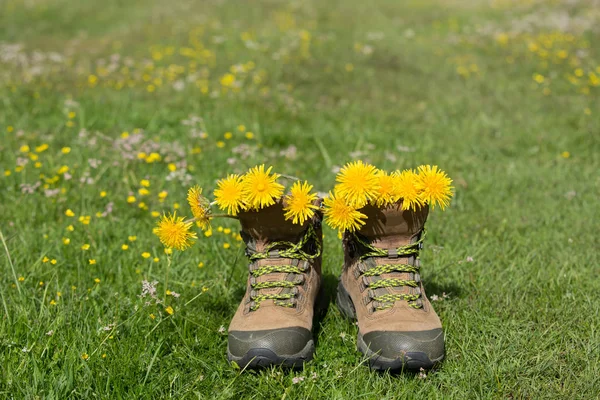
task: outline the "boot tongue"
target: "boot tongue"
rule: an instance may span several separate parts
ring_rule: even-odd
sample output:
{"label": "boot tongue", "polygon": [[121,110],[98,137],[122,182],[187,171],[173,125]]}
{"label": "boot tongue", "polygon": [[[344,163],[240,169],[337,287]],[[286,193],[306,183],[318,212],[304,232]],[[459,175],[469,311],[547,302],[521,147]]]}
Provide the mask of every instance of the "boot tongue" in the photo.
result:
{"label": "boot tongue", "polygon": [[238,216],[241,224],[242,230],[250,236],[255,241],[256,247],[256,251],[262,251],[266,245],[273,242],[282,241],[296,242],[301,234],[305,231],[308,221],[304,225],[293,224],[291,220],[286,220],[284,214],[284,202],[280,201],[275,204],[257,211],[248,211],[240,212]]}
{"label": "boot tongue", "polygon": [[[366,223],[357,233],[364,236],[371,245],[377,248],[389,250],[391,255],[397,248],[411,244],[418,240],[419,234],[423,229],[429,210],[426,205],[416,211],[410,210],[401,210],[402,203],[399,202],[385,207],[379,207],[368,205],[359,210],[368,217]],[[398,257],[378,257],[374,260],[376,265],[389,264],[400,264],[415,265],[416,260],[414,256],[400,256]],[[375,296],[382,296],[386,294],[412,294],[416,292],[409,285],[374,289]],[[414,280],[416,274],[404,272],[388,272],[373,280],[384,279],[391,279]],[[402,306],[403,302],[396,302],[397,306]]]}
{"label": "boot tongue", "polygon": [[398,202],[384,208],[368,205],[359,210],[368,217],[366,223],[358,232],[369,240],[372,245],[378,248],[388,249],[392,249],[407,245],[413,242],[415,237],[422,229],[424,225],[429,211],[428,206],[424,206],[416,211],[401,209],[402,203]]}

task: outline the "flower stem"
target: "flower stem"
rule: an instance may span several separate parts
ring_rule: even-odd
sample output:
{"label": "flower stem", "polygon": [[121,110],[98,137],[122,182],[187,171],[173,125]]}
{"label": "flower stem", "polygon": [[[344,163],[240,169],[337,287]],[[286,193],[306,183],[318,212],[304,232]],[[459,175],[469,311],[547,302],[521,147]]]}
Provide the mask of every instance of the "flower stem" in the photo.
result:
{"label": "flower stem", "polygon": [[169,272],[171,264],[171,255],[169,254],[167,254],[167,267],[165,271],[165,284],[164,297],[163,304],[167,305],[166,304],[167,293],[168,287],[168,282]]}

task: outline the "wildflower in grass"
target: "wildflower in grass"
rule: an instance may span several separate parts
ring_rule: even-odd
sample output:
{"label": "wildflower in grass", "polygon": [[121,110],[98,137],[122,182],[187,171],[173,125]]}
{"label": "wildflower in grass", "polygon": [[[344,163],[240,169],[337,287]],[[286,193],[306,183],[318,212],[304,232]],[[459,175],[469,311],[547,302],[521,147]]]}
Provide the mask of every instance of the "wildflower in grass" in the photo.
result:
{"label": "wildflower in grass", "polygon": [[166,311],[169,315],[173,315],[174,313],[174,309],[170,306],[169,306],[165,308],[165,313]]}
{"label": "wildflower in grass", "polygon": [[70,238],[64,238],[63,236],[62,241],[64,245],[69,245],[70,243]]}
{"label": "wildflower in grass", "polygon": [[331,227],[340,231],[355,231],[365,224],[366,215],[358,211],[355,206],[353,206],[347,203],[345,198],[337,193],[328,192],[330,193],[324,200],[324,204],[325,208],[324,213],[326,221]]}
{"label": "wildflower in grass", "polygon": [[44,282],[42,281],[40,281],[39,284],[40,287],[44,285]]}
{"label": "wildflower in grass", "polygon": [[344,197],[349,205],[360,208],[367,204],[367,202],[376,198],[378,189],[379,181],[376,168],[370,164],[366,164],[359,160],[345,165],[340,171],[336,178],[337,183],[335,191],[337,195]]}
{"label": "wildflower in grass", "polygon": [[89,251],[90,245],[86,243],[87,244],[83,244],[81,247],[81,250],[87,251],[88,249]]}
{"label": "wildflower in grass", "polygon": [[82,353],[81,357],[83,360],[87,360],[89,359],[89,355],[86,353]]}
{"label": "wildflower in grass", "polygon": [[140,181],[140,185],[144,187],[149,187],[150,185],[150,181],[147,179],[143,179]]}
{"label": "wildflower in grass", "polygon": [[148,252],[144,252],[140,255],[145,259],[146,259],[150,257],[152,255]]}
{"label": "wildflower in grass", "polygon": [[272,166],[265,171],[264,164],[250,169],[242,178],[242,192],[248,207],[257,210],[275,204],[275,199],[279,198],[283,194],[284,186],[276,182],[279,175],[275,173],[271,174]]}
{"label": "wildflower in grass", "polygon": [[198,267],[199,268],[203,268],[204,266],[204,262],[199,262]]}
{"label": "wildflower in grass", "polygon": [[317,197],[317,193],[311,193],[313,186],[304,181],[304,182],[297,181],[292,186],[288,195],[286,196],[284,204],[285,217],[288,221],[291,219],[293,223],[302,225],[307,220],[313,217],[314,211],[319,207],[313,204]]}
{"label": "wildflower in grass", "polygon": [[377,175],[378,183],[377,195],[374,201],[375,205],[379,207],[384,207],[398,200],[397,184],[398,176],[391,173],[391,175],[384,171],[379,171]]}
{"label": "wildflower in grass", "polygon": [[130,194],[127,198],[127,203],[130,203],[131,204],[136,202],[136,200],[135,196],[131,195]]}
{"label": "wildflower in grass", "polygon": [[190,231],[193,221],[184,221],[184,217],[177,217],[176,212],[175,213],[163,216],[154,229],[153,232],[167,248],[175,248],[182,251],[189,247],[197,237],[196,234]]}
{"label": "wildflower in grass", "polygon": [[98,284],[102,281],[98,278],[94,278],[94,282],[97,284]]}
{"label": "wildflower in grass", "polygon": [[102,198],[106,197],[107,193],[106,191],[101,191],[100,193],[100,197]]}
{"label": "wildflower in grass", "polygon": [[74,230],[74,226],[72,225],[70,225],[66,227],[66,231],[67,230],[71,232],[75,231]]}
{"label": "wildflower in grass", "polygon": [[50,260],[51,259],[46,256],[44,256],[42,260],[43,263],[46,263],[50,261]]}
{"label": "wildflower in grass", "polygon": [[52,265],[56,265],[57,264],[57,260],[56,259],[52,259],[51,261],[50,259],[50,262]]}
{"label": "wildflower in grass", "polygon": [[392,174],[396,177],[395,183],[396,187],[395,190],[398,195],[398,197],[402,199],[402,209],[407,210],[411,209],[415,211],[423,205],[423,201],[419,195],[420,191],[418,185],[419,177],[412,169],[408,169],[401,172],[397,171]]}
{"label": "wildflower in grass", "polygon": [[213,229],[209,229],[205,231],[204,234],[205,237],[211,237],[213,233],[212,230]]}
{"label": "wildflower in grass", "polygon": [[92,265],[96,264],[96,260],[94,259],[89,259],[88,261],[90,265]]}
{"label": "wildflower in grass", "polygon": [[168,192],[163,190],[164,191],[159,192],[158,195],[159,201],[163,202],[166,198],[168,196]]}
{"label": "wildflower in grass", "polygon": [[223,231],[223,233],[227,235],[231,233],[231,229],[229,228],[224,228]]}
{"label": "wildflower in grass", "polygon": [[252,140],[254,137],[254,136],[253,132],[246,132],[245,136],[248,140]]}
{"label": "wildflower in grass", "polygon": [[225,249],[229,249],[231,247],[230,243],[227,243],[227,242],[223,244],[223,248]]}
{"label": "wildflower in grass", "polygon": [[439,170],[437,166],[423,165],[418,167],[418,186],[420,190],[419,198],[424,202],[429,204],[433,210],[438,203],[440,207],[443,211],[447,207],[452,196],[452,181],[443,171]]}
{"label": "wildflower in grass", "polygon": [[202,195],[202,189],[198,186],[194,186],[188,190],[187,199],[193,215],[198,225],[202,230],[206,230],[210,224],[210,203],[208,199]]}
{"label": "wildflower in grass", "polygon": [[52,305],[56,305],[57,304],[55,300],[53,299],[52,299],[49,304]]}
{"label": "wildflower in grass", "polygon": [[71,148],[69,147],[63,147],[61,150],[62,153],[65,154],[69,154],[71,152]]}
{"label": "wildflower in grass", "polygon": [[570,152],[566,151],[565,151],[561,153],[561,157],[566,158],[564,159],[570,158]]}
{"label": "wildflower in grass", "polygon": [[151,192],[147,189],[145,188],[141,188],[138,190],[138,194],[141,196],[145,196],[149,194]]}
{"label": "wildflower in grass", "polygon": [[127,244],[123,244],[121,247],[122,250],[125,251],[129,249],[129,246]]}
{"label": "wildflower in grass", "polygon": [[22,276],[19,276],[18,279],[19,282],[22,282],[26,279]]}
{"label": "wildflower in grass", "polygon": [[160,212],[156,211],[152,211],[151,214],[152,217],[156,218],[160,217]]}
{"label": "wildflower in grass", "polygon": [[67,209],[65,212],[65,215],[69,217],[74,217],[75,215],[75,214],[71,209]]}
{"label": "wildflower in grass", "polygon": [[168,247],[164,249],[164,253],[168,255],[171,255],[173,251],[172,248]]}

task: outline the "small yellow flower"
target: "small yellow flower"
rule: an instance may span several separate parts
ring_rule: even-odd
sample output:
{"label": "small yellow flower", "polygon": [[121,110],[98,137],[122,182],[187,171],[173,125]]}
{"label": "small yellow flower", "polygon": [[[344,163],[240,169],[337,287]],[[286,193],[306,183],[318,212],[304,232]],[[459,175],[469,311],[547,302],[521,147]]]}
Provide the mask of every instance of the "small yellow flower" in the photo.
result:
{"label": "small yellow flower", "polygon": [[69,147],[63,147],[61,150],[61,151],[63,154],[67,154],[71,152],[71,148]]}
{"label": "small yellow flower", "polygon": [[254,133],[252,132],[246,132],[245,136],[248,140],[252,140],[254,137]]}
{"label": "small yellow flower", "polygon": [[184,217],[177,217],[176,212],[168,215],[164,215],[153,230],[153,233],[158,236],[163,245],[168,248],[172,247],[182,251],[191,246],[193,242],[197,237],[195,233],[190,232],[193,222],[191,221],[184,221]]}
{"label": "small yellow flower", "polygon": [[311,192],[313,186],[304,181],[304,182],[297,181],[292,186],[290,190],[290,194],[286,196],[284,209],[285,213],[285,217],[288,221],[291,219],[293,223],[303,225],[305,221],[313,217],[314,211],[319,207],[313,204],[317,198],[317,194]]}
{"label": "small yellow flower", "polygon": [[324,200],[324,213],[326,221],[332,228],[341,231],[355,231],[365,224],[366,215],[357,210],[355,206],[349,205],[346,201],[344,197],[336,193],[329,192],[329,195]]}
{"label": "small yellow flower", "polygon": [[75,228],[74,227],[73,225],[69,225],[66,227],[66,231],[67,230],[71,232],[73,232]]}
{"label": "small yellow flower", "polygon": [[218,148],[222,148],[225,147],[225,142],[221,141],[217,141],[216,144]]}
{"label": "small yellow flower", "polygon": [[56,259],[52,259],[51,261],[50,259],[50,262],[52,265],[56,265],[57,264],[57,260]]}
{"label": "small yellow flower", "polygon": [[85,251],[88,250],[89,250],[90,246],[89,244],[83,244],[81,247],[81,249]]}
{"label": "small yellow flower", "polygon": [[44,143],[45,144],[43,144],[39,146],[35,147],[35,151],[36,153],[40,153],[46,151],[49,147],[49,145]]}
{"label": "small yellow flower", "polygon": [[230,243],[227,243],[227,242],[223,244],[223,248],[225,249],[229,249],[231,247]]}
{"label": "small yellow flower", "polygon": [[242,132],[242,133],[246,131],[246,129],[245,125],[241,124],[237,126],[237,130],[240,132]]}
{"label": "small yellow flower", "polygon": [[170,255],[173,253],[173,249],[171,248],[165,248],[164,251],[165,254]]}
{"label": "small yellow flower", "polygon": [[257,210],[275,204],[275,199],[282,197],[284,186],[276,182],[279,175],[275,173],[271,174],[272,166],[265,171],[265,166],[263,164],[250,169],[243,177],[241,185],[243,196],[247,205],[251,208]]}
{"label": "small yellow flower", "polygon": [[561,153],[561,157],[566,158],[564,159],[569,158],[570,158],[570,152],[566,151],[565,151]]}
{"label": "small yellow flower", "polygon": [[204,230],[210,226],[210,203],[208,199],[202,195],[202,188],[196,185],[188,190],[187,199],[193,215],[200,228]]}
{"label": "small yellow flower", "polygon": [[160,217],[160,213],[157,211],[152,211],[151,214],[151,216],[155,218]]}
{"label": "small yellow flower", "polygon": [[22,276],[19,276],[18,279],[19,282],[22,282],[26,279]]}
{"label": "small yellow flower", "polygon": [[177,168],[176,164],[172,163],[169,163],[168,166],[167,166],[170,172],[173,172],[177,170]]}
{"label": "small yellow flower", "polygon": [[62,291],[61,293],[60,291],[56,293],[57,297],[61,297],[62,295]]}
{"label": "small yellow flower", "polygon": [[164,201],[168,195],[168,192],[163,190],[164,191],[159,192],[158,196],[159,200],[163,200]]}
{"label": "small yellow flower", "polygon": [[74,119],[76,117],[76,113],[74,111],[70,111],[68,114],[68,118],[70,119]]}
{"label": "small yellow flower", "polygon": [[211,237],[213,233],[212,230],[213,229],[209,229],[205,231],[204,234],[205,237]]}
{"label": "small yellow flower", "polygon": [[148,252],[144,252],[140,255],[145,259],[146,259],[150,257],[152,255]]}
{"label": "small yellow flower", "polygon": [[63,236],[62,241],[64,245],[69,245],[70,243],[70,238],[64,238]]}
{"label": "small yellow flower", "polygon": [[156,318],[154,314],[149,314],[149,317],[153,320]]}
{"label": "small yellow flower", "polygon": [[224,179],[219,180],[217,183],[217,189],[214,190],[215,201],[221,210],[227,210],[227,213],[234,216],[238,214],[239,211],[244,209],[242,178],[238,175],[234,174],[230,174]]}
{"label": "small yellow flower", "polygon": [[94,282],[97,284],[98,284],[102,281],[98,278],[94,278]]}
{"label": "small yellow flower", "polygon": [[229,228],[224,228],[223,231],[223,233],[227,235],[231,233],[231,229]]}
{"label": "small yellow flower", "polygon": [[131,204],[131,203],[135,203],[136,201],[136,200],[135,196],[131,195],[130,194],[127,198],[127,202]]}
{"label": "small yellow flower", "polygon": [[149,187],[150,185],[150,181],[147,179],[143,179],[140,181],[140,185],[144,187]]}
{"label": "small yellow flower", "polygon": [[96,264],[96,260],[94,259],[89,259],[88,261],[90,265],[92,265]]}
{"label": "small yellow flower", "polygon": [[103,353],[101,357],[103,358],[103,359],[107,357],[107,354],[105,353]]}
{"label": "small yellow flower", "polygon": [[129,249],[129,246],[127,244],[123,244],[121,247],[122,250],[125,251]]}
{"label": "small yellow flower", "polygon": [[420,190],[418,185],[419,181],[419,176],[411,169],[400,172],[396,170],[393,174],[396,178],[395,184],[396,186],[395,190],[398,194],[398,198],[402,200],[402,209],[407,210],[411,209],[414,211],[423,206],[424,202],[420,196]]}
{"label": "small yellow flower", "polygon": [[204,262],[199,262],[198,267],[199,268],[203,268],[204,266]]}
{"label": "small yellow flower", "polygon": [[398,185],[398,176],[391,173],[391,175],[384,171],[379,171],[378,176],[378,183],[377,196],[374,202],[376,206],[380,207],[384,207],[389,205],[397,201],[399,196],[397,191]]}
{"label": "small yellow flower", "polygon": [[50,301],[50,305],[56,305],[57,304],[55,300],[53,299]]}
{"label": "small yellow flower", "polygon": [[42,281],[40,281],[39,284],[40,287],[44,285],[44,282]]}
{"label": "small yellow flower", "polygon": [[57,172],[58,175],[62,175],[68,172],[69,171],[69,167],[65,165],[61,166]]}
{"label": "small yellow flower", "polygon": [[156,258],[153,258],[153,262],[156,262],[154,263],[159,262],[159,258],[158,257],[154,257]]}
{"label": "small yellow flower", "polygon": [[100,197],[102,198],[106,197],[107,193],[106,191],[101,191],[100,193]]}
{"label": "small yellow flower", "polygon": [[335,191],[337,196],[344,197],[348,205],[354,206],[356,208],[360,208],[367,204],[368,201],[376,199],[379,187],[379,180],[377,174],[377,168],[369,164],[365,164],[360,160],[345,165],[340,171],[336,178],[337,183]]}
{"label": "small yellow flower", "polygon": [[30,147],[27,145],[22,145],[20,148],[20,152],[24,153],[28,153],[30,151]]}
{"label": "small yellow flower", "polygon": [[148,189],[144,188],[140,188],[138,191],[138,192],[141,196],[145,196],[149,194],[151,192]]}
{"label": "small yellow flower", "polygon": [[71,217],[75,216],[74,212],[70,209],[68,209],[65,211],[65,215],[69,217]]}
{"label": "small yellow flower", "polygon": [[423,165],[418,167],[418,186],[421,192],[419,196],[422,201],[429,204],[433,210],[438,203],[443,211],[449,204],[449,202],[452,196],[452,180],[448,177],[444,171],[439,170],[437,166]]}
{"label": "small yellow flower", "polygon": [[129,235],[131,236],[128,236],[128,240],[131,242],[135,242],[137,240],[137,236],[133,235]]}
{"label": "small yellow flower", "polygon": [[44,256],[42,260],[43,263],[46,263],[50,261],[50,259],[46,256]]}
{"label": "small yellow flower", "polygon": [[173,315],[174,313],[174,311],[172,307],[170,306],[169,306],[165,308],[165,310],[169,315]]}
{"label": "small yellow flower", "polygon": [[81,357],[83,360],[87,360],[89,359],[89,355],[87,353],[83,353],[81,356]]}

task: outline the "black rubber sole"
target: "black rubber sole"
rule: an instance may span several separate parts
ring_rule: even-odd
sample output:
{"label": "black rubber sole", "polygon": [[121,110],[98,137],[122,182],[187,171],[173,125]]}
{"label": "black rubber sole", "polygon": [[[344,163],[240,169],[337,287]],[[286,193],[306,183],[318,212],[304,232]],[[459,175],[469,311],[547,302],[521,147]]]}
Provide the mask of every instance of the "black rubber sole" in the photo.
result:
{"label": "black rubber sole", "polygon": [[[378,371],[400,372],[404,370],[414,371],[422,369],[430,369],[443,360],[443,355],[437,359],[431,360],[425,352],[406,352],[401,357],[395,358],[386,358],[371,350],[364,341],[362,336],[359,332],[357,340],[357,346],[359,351],[369,359],[369,364],[372,369]],[[336,300],[336,304],[342,315],[353,320],[357,319],[355,307],[350,296],[340,281],[338,288]]]}
{"label": "black rubber sole", "polygon": [[242,369],[247,368],[255,369],[256,368],[264,368],[276,365],[294,369],[301,368],[305,362],[311,361],[313,358],[315,348],[313,339],[306,344],[305,348],[298,353],[293,355],[280,356],[271,350],[264,348],[257,348],[249,350],[243,357],[237,357],[231,354],[228,348],[227,352],[229,361],[236,364]]}

